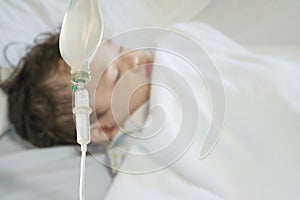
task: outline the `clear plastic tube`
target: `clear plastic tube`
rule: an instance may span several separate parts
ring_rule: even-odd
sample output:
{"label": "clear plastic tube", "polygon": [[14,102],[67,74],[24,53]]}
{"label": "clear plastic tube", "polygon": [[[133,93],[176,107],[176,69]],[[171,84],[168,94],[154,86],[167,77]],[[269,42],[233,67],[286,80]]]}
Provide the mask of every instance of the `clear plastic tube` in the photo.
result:
{"label": "clear plastic tube", "polygon": [[80,181],[79,195],[80,199],[81,200],[85,199],[84,198],[84,194],[85,168],[85,163],[86,157],[87,145],[90,141],[90,118],[89,116],[92,110],[89,106],[89,97],[88,92],[85,87],[85,81],[77,81],[79,82],[74,85],[76,89],[72,90],[75,92],[74,98],[74,106],[73,113],[75,114],[77,135],[77,141],[81,146],[81,153],[82,151],[81,160]]}
{"label": "clear plastic tube", "polygon": [[85,167],[86,155],[87,147],[84,143],[82,146],[81,144],[81,154],[82,152],[81,158],[81,162],[80,179],[79,196],[80,200],[84,200],[85,178]]}
{"label": "clear plastic tube", "polygon": [[84,85],[85,83],[84,81],[80,81],[76,84],[75,95],[74,94],[75,101],[73,111],[75,115],[76,126],[77,134],[77,142],[82,145],[84,144],[87,145],[90,141],[90,118],[89,116],[92,111],[90,107],[89,106],[89,95]]}

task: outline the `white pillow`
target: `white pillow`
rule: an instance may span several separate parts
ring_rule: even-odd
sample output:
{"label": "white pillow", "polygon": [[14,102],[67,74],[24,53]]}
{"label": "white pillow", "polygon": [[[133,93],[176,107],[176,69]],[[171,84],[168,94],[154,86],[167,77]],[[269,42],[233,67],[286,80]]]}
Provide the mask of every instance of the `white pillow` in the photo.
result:
{"label": "white pillow", "polygon": [[[10,124],[8,114],[8,107],[7,96],[0,88],[0,136],[7,130]],[[12,72],[13,72],[13,68],[0,68],[1,72],[0,70],[1,79],[0,80],[4,80],[9,77]]]}
{"label": "white pillow", "polygon": [[[47,32],[52,31],[60,26],[62,22],[64,14],[66,10],[68,5],[68,1],[64,0],[22,0],[18,1],[0,1],[0,6],[1,10],[0,17],[0,30],[1,28],[0,37],[0,66],[3,67],[8,66],[8,63],[6,62],[2,53],[6,45],[16,42],[22,44],[26,43],[31,44],[37,35],[43,32]],[[10,61],[16,64],[22,54],[22,50],[24,50],[24,45],[13,45],[13,49],[9,50],[9,55]]]}
{"label": "white pillow", "polygon": [[[0,88],[0,136],[6,131],[9,125],[8,112],[7,96]],[[4,74],[4,68],[1,68],[1,80],[3,80],[2,78]]]}
{"label": "white pillow", "polygon": [[8,114],[7,97],[5,93],[0,89],[0,111],[1,109],[0,116],[0,136],[6,131],[9,125]]}

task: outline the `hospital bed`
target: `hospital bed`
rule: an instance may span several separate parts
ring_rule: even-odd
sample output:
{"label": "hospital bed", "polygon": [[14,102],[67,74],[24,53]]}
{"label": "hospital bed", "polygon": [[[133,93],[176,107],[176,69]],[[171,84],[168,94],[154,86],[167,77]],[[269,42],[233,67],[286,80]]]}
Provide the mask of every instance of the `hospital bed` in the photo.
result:
{"label": "hospital bed", "polygon": [[[292,63],[300,68],[300,29],[297,21],[300,17],[300,3],[296,1],[276,1],[266,0],[244,1],[232,0],[226,1],[202,0],[188,0],[184,1],[176,0],[118,0],[114,1],[102,0],[101,2],[105,27],[104,36],[109,37],[119,33],[139,27],[147,27],[151,26],[164,27],[177,23],[192,21],[198,21],[206,24],[218,30],[248,49],[266,58],[280,57],[281,62]],[[74,199],[78,198],[80,156],[78,147],[60,147],[41,149],[35,148],[18,137],[8,120],[6,96],[1,91],[0,110],[0,199],[5,200],[26,199]],[[15,64],[25,52],[25,45],[30,44],[39,33],[56,30],[60,26],[69,1],[65,0],[2,0],[0,4],[0,20],[1,34],[0,47],[1,53],[7,44],[11,44],[7,51],[7,55],[10,62]],[[108,168],[104,166],[90,155],[87,160],[86,191],[86,200],[104,199],[108,193],[107,199],[111,200],[119,198],[114,193],[122,194],[127,191],[121,191],[125,178],[113,178]],[[0,57],[1,78],[7,77],[10,71],[9,64],[2,53]],[[277,199],[299,199],[300,194],[291,189],[294,193],[287,197],[277,197]],[[194,188],[189,186],[188,180],[182,185],[178,184],[178,186],[192,193]],[[99,156],[106,156],[103,152],[99,152]],[[209,199],[217,199],[212,195]],[[220,199],[226,199],[226,197],[219,196]],[[297,110],[295,116],[300,116]],[[294,174],[297,178],[300,174]],[[166,191],[171,188],[165,187]],[[152,193],[155,198],[156,193]]]}

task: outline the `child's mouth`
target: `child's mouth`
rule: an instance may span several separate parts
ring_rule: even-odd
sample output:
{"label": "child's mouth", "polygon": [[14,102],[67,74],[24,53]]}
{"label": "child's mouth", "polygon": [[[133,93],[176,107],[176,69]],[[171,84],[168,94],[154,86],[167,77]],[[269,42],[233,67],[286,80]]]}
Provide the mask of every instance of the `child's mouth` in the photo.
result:
{"label": "child's mouth", "polygon": [[149,77],[151,76],[152,72],[153,64],[151,63],[147,63],[145,68],[146,72],[146,76]]}

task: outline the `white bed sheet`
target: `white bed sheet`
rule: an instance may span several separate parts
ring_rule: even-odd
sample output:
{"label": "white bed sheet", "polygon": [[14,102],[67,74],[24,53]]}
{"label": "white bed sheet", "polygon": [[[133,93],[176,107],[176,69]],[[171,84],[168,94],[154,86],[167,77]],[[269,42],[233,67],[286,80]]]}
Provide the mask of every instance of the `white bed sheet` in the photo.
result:
{"label": "white bed sheet", "polygon": [[[29,144],[18,137],[12,130],[4,134],[0,139],[0,195],[2,200],[27,200],[40,199],[51,200],[55,199],[68,200],[78,199],[79,195],[80,150],[78,147],[62,147],[39,149],[34,148]],[[86,198],[91,200],[104,199],[106,193],[113,179],[108,172],[108,169],[91,156],[88,156],[86,163]],[[99,154],[98,157],[103,157],[103,154]]]}

